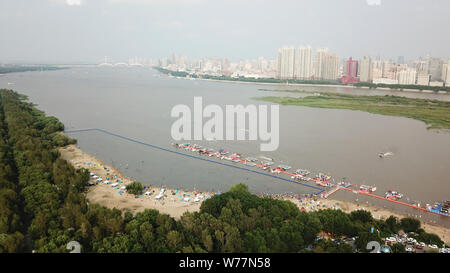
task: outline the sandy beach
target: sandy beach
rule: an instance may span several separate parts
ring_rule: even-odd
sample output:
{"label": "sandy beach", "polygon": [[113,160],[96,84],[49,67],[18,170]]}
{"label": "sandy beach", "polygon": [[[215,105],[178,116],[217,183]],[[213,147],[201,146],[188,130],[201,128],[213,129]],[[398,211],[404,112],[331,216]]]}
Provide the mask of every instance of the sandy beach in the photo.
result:
{"label": "sandy beach", "polygon": [[[103,179],[104,181],[88,188],[87,194],[87,198],[89,202],[100,204],[109,208],[116,208],[124,212],[129,211],[133,213],[139,212],[145,209],[154,209],[178,219],[184,212],[189,211],[191,212],[199,210],[201,202],[194,202],[195,194],[202,195],[206,198],[210,197],[211,193],[205,193],[190,191],[186,191],[179,189],[176,194],[174,189],[165,189],[164,197],[159,200],[155,200],[155,195],[156,197],[162,188],[145,185],[148,187],[143,191],[153,193],[149,196],[144,195],[138,198],[131,194],[126,193],[126,191],[120,188],[136,180],[120,174],[117,170],[91,155],[84,152],[75,145],[71,145],[59,149],[62,158],[68,161],[76,168],[85,168],[96,175]],[[102,183],[109,177],[111,182],[107,184]],[[115,187],[110,186],[115,183],[119,185]]]}
{"label": "sandy beach", "polygon": [[[125,176],[111,166],[106,164],[97,158],[84,152],[80,148],[75,145],[70,145],[65,147],[60,148],[61,157],[69,162],[76,168],[85,168],[104,180],[96,185],[88,187],[87,198],[89,202],[100,204],[109,208],[116,208],[124,212],[129,211],[133,213],[139,212],[145,209],[155,209],[167,214],[177,219],[186,211],[194,212],[200,209],[201,202],[214,195],[214,193],[180,189],[165,189],[164,197],[158,201],[155,198],[162,188],[146,184],[145,192],[152,192],[149,196],[143,195],[138,198],[120,188],[134,181],[132,178]],[[301,209],[307,211],[330,208],[335,209],[340,209],[347,213],[355,210],[362,209],[370,211],[375,219],[385,219],[392,215],[401,218],[407,217],[407,215],[400,214],[392,211],[372,206],[366,204],[362,204],[328,198],[301,198],[301,203],[298,198],[280,196],[279,199],[289,200],[295,204]],[[444,242],[448,245],[450,244],[450,229],[422,221],[422,226],[427,232],[438,234]],[[201,197],[198,202],[193,201],[196,196]],[[102,183],[110,180],[109,184]],[[115,187],[110,185],[117,183]],[[154,184],[159,184],[156,180]]]}

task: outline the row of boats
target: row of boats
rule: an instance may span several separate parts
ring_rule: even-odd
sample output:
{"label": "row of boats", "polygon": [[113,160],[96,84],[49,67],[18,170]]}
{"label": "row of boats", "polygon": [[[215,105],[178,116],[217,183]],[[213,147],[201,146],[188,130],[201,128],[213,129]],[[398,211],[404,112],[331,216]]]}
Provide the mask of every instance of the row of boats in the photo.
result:
{"label": "row of boats", "polygon": [[[344,181],[338,182],[337,185],[329,174],[319,173],[313,177],[310,177],[311,171],[304,169],[297,169],[294,171],[288,171],[293,168],[290,166],[281,164],[277,167],[273,167],[274,163],[272,158],[261,156],[260,158],[250,157],[245,157],[240,153],[233,153],[225,149],[220,149],[216,150],[209,148],[203,147],[197,144],[183,143],[184,144],[172,143],[172,145],[178,148],[210,157],[215,157],[220,159],[243,164],[250,167],[257,167],[263,170],[266,170],[273,174],[279,174],[283,173],[289,175],[294,180],[307,182],[311,181],[320,186],[325,187],[330,187],[337,186],[347,188],[352,187],[351,183]],[[358,189],[363,192],[371,193],[375,192],[377,188],[375,186],[361,185]],[[391,198],[401,199],[402,195],[394,191],[390,191],[385,194]]]}
{"label": "row of boats", "polygon": [[[261,156],[259,158],[253,157],[245,157],[240,153],[234,153],[222,148],[217,150],[209,148],[203,147],[197,144],[183,143],[184,144],[171,143],[174,147],[188,151],[197,153],[201,155],[207,156],[242,164],[246,166],[259,168],[267,171],[273,174],[283,174],[290,175],[291,179],[299,181],[309,182],[313,182],[318,185],[324,187],[334,187],[349,188],[354,185],[346,181],[342,181],[335,183],[331,176],[323,173],[319,173],[313,177],[310,177],[311,172],[305,169],[297,169],[294,171],[290,171],[293,167],[287,165],[281,164],[274,168],[274,162],[272,158]],[[430,211],[441,214],[449,215],[450,201],[447,201],[442,203],[436,203],[433,207],[427,204],[425,208]],[[403,194],[393,190],[390,190],[385,193],[384,197],[389,200],[399,200],[403,198]],[[377,190],[377,186],[361,185],[359,188],[359,192],[368,193],[373,193]],[[379,157],[383,157],[391,155],[393,153],[388,152]]]}
{"label": "row of boats", "polygon": [[291,176],[291,179],[305,181],[312,181],[319,185],[329,187],[335,185],[331,183],[330,184],[331,176],[321,173],[312,178],[308,176],[311,172],[305,169],[297,169],[294,171],[289,171],[293,168],[287,165],[281,164],[276,167],[274,167],[273,159],[268,157],[262,156],[258,158],[252,157],[245,157],[240,153],[233,153],[225,149],[214,150],[210,148],[206,148],[196,144],[185,143],[181,144],[173,143],[172,145],[178,148],[193,152],[210,157],[215,157],[220,159],[242,164],[251,167],[256,167],[274,174],[279,174],[283,173]]}
{"label": "row of boats", "polygon": [[[312,182],[319,186],[326,187],[332,187],[337,186],[347,188],[352,187],[351,183],[344,181],[339,182],[336,184],[330,175],[324,173],[320,173],[310,178],[311,171],[304,169],[298,169],[291,171],[292,167],[287,165],[281,164],[276,167],[274,167],[273,159],[268,157],[262,156],[258,158],[252,157],[245,157],[240,153],[234,153],[222,148],[217,150],[209,148],[203,147],[197,144],[183,143],[182,144],[174,143],[172,145],[177,148],[196,153],[210,157],[215,157],[220,159],[242,164],[251,167],[256,167],[274,174],[284,174],[289,175],[291,179],[299,181]],[[361,191],[369,192],[371,193],[376,191],[376,187],[372,186],[362,185],[360,188]]]}

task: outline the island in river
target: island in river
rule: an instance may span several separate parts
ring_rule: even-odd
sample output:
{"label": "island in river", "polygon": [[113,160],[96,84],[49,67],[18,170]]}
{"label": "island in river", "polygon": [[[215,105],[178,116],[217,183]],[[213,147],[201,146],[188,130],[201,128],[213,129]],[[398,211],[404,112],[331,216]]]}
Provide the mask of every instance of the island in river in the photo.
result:
{"label": "island in river", "polygon": [[299,93],[305,95],[301,97],[284,97],[268,96],[255,99],[277,103],[284,105],[289,105],[304,106],[318,108],[342,109],[363,111],[368,113],[411,118],[425,122],[428,126],[428,129],[450,129],[450,102],[427,99],[409,98],[397,96],[375,96],[355,95],[325,92],[313,92],[297,90],[267,90],[272,92],[276,91],[281,92]]}

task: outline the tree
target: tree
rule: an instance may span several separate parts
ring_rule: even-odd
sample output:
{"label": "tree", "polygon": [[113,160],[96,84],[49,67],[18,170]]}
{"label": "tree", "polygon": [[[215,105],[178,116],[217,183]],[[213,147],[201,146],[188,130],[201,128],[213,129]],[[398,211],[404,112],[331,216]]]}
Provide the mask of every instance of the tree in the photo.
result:
{"label": "tree", "polygon": [[398,232],[399,228],[399,223],[397,217],[393,216],[389,216],[391,217],[387,218],[385,222],[387,227],[391,233],[395,233]]}
{"label": "tree", "polygon": [[350,216],[351,220],[355,221],[359,221],[363,223],[368,223],[373,221],[373,219],[372,215],[370,211],[362,210],[351,211]]}
{"label": "tree", "polygon": [[421,225],[420,221],[416,219],[407,217],[409,218],[402,218],[400,222],[400,227],[406,232],[418,232],[419,228],[420,230]]}
{"label": "tree", "polygon": [[406,253],[406,249],[404,245],[402,244],[397,243],[390,246],[392,252],[395,253]]}
{"label": "tree", "polygon": [[134,181],[126,186],[126,188],[127,192],[135,195],[139,195],[142,194],[144,188],[143,187],[142,183],[137,181]]}

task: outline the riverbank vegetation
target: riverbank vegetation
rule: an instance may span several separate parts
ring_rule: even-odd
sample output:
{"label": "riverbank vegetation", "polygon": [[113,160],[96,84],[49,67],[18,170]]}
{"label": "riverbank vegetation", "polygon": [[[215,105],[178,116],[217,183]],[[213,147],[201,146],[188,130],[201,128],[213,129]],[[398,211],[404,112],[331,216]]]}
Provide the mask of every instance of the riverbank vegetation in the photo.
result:
{"label": "riverbank vegetation", "polygon": [[326,92],[315,92],[295,90],[266,90],[274,92],[283,92],[298,93],[307,96],[301,97],[280,97],[272,96],[257,98],[254,99],[278,103],[284,105],[291,105],[323,108],[357,110],[377,114],[392,116],[398,116],[416,119],[422,121],[427,124],[429,129],[450,129],[450,102],[436,100],[409,98],[397,96],[376,96],[354,95]]}
{"label": "riverbank vegetation", "polygon": [[44,65],[32,65],[34,66],[28,65],[1,65],[0,68],[0,74],[12,73],[19,72],[40,71],[48,71],[64,69],[65,68],[52,66]]}
{"label": "riverbank vegetation", "polygon": [[[177,77],[179,77],[218,80],[237,82],[263,83],[282,84],[302,84],[325,85],[345,85],[340,82],[340,80],[292,80],[273,78],[260,78],[244,77],[242,76],[238,77],[234,77],[222,75],[218,76],[210,75],[200,75],[183,71],[174,71],[162,68],[163,67],[152,67],[161,73]],[[366,87],[370,89],[383,88],[388,88],[394,90],[412,90],[423,91],[425,90],[438,92],[439,91],[443,91],[450,92],[450,87],[440,86],[411,85],[389,84],[377,84],[371,83],[361,82],[353,84],[353,86],[358,87]]]}
{"label": "riverbank vegetation", "polygon": [[420,91],[427,90],[438,92],[436,91],[443,91],[450,92],[450,87],[448,86],[434,86],[418,85],[414,85],[392,84],[385,84],[379,83],[379,84],[364,82],[361,82],[353,84],[353,86],[358,87],[368,87],[369,89],[384,88],[388,88],[394,90],[416,90]]}
{"label": "riverbank vegetation", "polygon": [[[135,215],[115,209],[111,209],[87,202],[86,193],[90,176],[87,169],[77,170],[60,157],[57,147],[71,141],[58,133],[65,128],[55,117],[47,117],[21,96],[10,90],[0,90],[0,252],[67,252],[66,245],[71,241],[79,241],[83,252],[307,252],[353,252],[355,247],[363,251],[369,240],[377,240],[403,229],[415,233],[427,243],[442,245],[442,241],[437,235],[425,233],[421,228],[418,220],[406,218],[402,220],[392,217],[386,220],[376,220],[368,211],[357,211],[347,214],[339,210],[327,209],[309,213],[301,211],[293,202],[259,197],[250,193],[246,185],[240,184],[231,187],[229,191],[206,200],[202,204],[199,212],[185,214],[178,220],[154,210],[148,209]],[[329,238],[339,238],[357,236],[354,246],[332,242]],[[376,232],[371,232],[372,226]]]}
{"label": "riverbank vegetation", "polygon": [[158,71],[164,74],[170,75],[176,77],[186,77],[202,79],[218,80],[238,82],[246,82],[263,83],[286,84],[312,84],[333,85],[340,84],[339,81],[325,80],[291,80],[271,78],[260,78],[244,77],[242,76],[238,77],[234,77],[222,75],[221,76],[207,75],[199,75],[191,73],[180,71],[174,71],[166,69],[159,67],[153,67]]}

